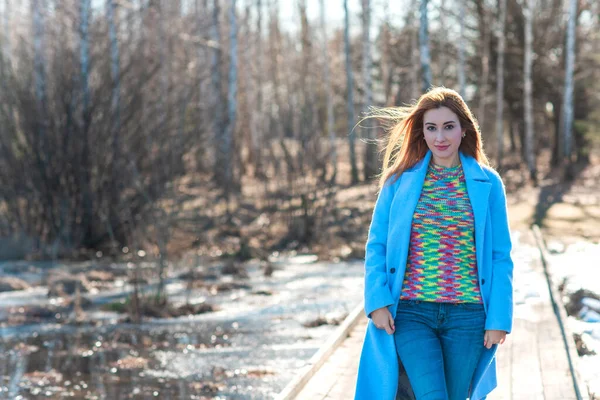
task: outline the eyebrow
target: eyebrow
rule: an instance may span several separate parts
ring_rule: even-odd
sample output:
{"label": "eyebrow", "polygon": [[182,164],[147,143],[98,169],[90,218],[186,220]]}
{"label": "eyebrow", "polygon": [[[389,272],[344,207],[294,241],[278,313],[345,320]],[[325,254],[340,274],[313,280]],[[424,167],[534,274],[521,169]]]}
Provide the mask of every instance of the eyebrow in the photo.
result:
{"label": "eyebrow", "polygon": [[[451,123],[457,123],[454,121],[447,121],[442,124],[445,125]],[[435,125],[433,126],[437,125],[432,122],[426,122],[425,125]]]}

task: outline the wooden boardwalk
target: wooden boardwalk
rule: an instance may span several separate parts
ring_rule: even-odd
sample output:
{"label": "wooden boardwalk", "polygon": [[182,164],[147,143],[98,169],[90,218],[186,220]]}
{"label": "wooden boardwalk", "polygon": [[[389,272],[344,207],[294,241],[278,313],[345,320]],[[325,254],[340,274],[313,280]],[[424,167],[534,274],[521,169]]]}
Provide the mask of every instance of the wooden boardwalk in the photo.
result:
{"label": "wooden boardwalk", "polygon": [[[514,253],[515,259],[514,281],[515,295],[514,330],[497,352],[498,366],[498,387],[486,398],[490,400],[577,400],[565,347],[559,324],[554,312],[539,252],[535,246],[535,240],[531,232],[524,232]],[[297,396],[297,400],[344,399],[353,399],[359,357],[367,321],[364,313],[345,341],[338,347]]]}

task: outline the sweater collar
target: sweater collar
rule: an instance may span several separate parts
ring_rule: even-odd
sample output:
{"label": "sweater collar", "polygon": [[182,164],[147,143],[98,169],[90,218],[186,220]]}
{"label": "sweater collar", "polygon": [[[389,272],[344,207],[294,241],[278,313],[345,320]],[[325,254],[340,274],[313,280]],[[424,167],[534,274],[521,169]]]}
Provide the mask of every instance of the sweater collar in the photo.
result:
{"label": "sweater collar", "polygon": [[[465,179],[470,179],[484,181],[489,181],[488,177],[479,163],[471,156],[459,151],[459,157],[464,171]],[[420,173],[424,175],[431,160],[432,154],[430,150],[428,150],[424,158],[422,159],[414,166],[405,172],[411,172]]]}

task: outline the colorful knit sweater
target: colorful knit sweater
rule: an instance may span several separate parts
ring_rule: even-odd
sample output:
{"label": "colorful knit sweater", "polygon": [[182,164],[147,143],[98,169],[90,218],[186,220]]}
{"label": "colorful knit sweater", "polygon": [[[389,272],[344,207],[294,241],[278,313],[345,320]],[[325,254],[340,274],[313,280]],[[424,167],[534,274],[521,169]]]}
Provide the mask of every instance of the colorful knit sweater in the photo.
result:
{"label": "colorful knit sweater", "polygon": [[401,299],[451,303],[482,303],[478,283],[476,257],[474,238],[474,218],[466,187],[462,166],[447,168],[430,164],[421,194],[413,216],[408,259],[404,279]]}

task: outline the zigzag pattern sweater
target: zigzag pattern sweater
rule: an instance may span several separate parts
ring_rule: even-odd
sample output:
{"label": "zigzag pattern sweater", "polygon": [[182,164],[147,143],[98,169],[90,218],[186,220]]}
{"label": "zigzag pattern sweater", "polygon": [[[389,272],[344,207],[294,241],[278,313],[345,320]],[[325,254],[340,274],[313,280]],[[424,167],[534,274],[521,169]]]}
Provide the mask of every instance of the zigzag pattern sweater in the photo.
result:
{"label": "zigzag pattern sweater", "polygon": [[474,217],[467,191],[462,165],[449,168],[430,164],[425,180],[422,192],[413,216],[408,259],[404,279],[401,299],[451,303],[482,303],[478,284],[474,234]]}

